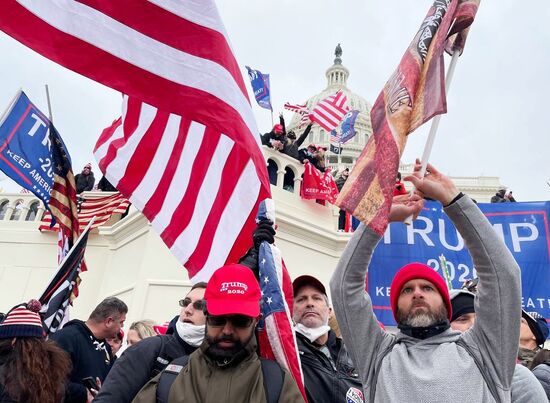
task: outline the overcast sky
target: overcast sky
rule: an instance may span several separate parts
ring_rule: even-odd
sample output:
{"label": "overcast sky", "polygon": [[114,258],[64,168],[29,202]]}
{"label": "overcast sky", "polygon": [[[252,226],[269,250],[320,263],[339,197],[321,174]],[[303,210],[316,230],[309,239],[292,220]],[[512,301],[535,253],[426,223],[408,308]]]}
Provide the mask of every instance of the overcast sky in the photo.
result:
{"label": "overcast sky", "polygon": [[[485,1],[481,5],[464,53],[458,63],[452,86],[448,95],[448,114],[443,116],[431,160],[441,171],[454,176],[496,176],[513,191],[517,201],[550,200],[550,129],[550,112],[547,99],[550,95],[550,3],[546,0],[523,2],[512,0]],[[301,102],[324,89],[326,82],[324,72],[333,64],[335,44],[341,43],[343,64],[350,70],[349,87],[372,103],[397,65],[433,0],[294,1],[284,0],[275,1],[221,0],[218,5],[243,74],[245,64],[271,75],[272,102],[276,111],[282,110],[283,102]],[[120,115],[120,94],[63,68],[38,55],[0,32],[0,109],[4,109],[18,89],[22,88],[34,103],[47,113],[44,83],[50,84],[54,121],[71,153],[75,173],[87,162],[91,162],[99,172],[91,151],[102,129]],[[421,154],[430,123],[410,135],[402,162],[408,163]],[[269,111],[258,108],[254,101],[253,107],[261,132],[270,129]],[[0,186],[6,190],[19,190],[18,186],[3,179]]]}

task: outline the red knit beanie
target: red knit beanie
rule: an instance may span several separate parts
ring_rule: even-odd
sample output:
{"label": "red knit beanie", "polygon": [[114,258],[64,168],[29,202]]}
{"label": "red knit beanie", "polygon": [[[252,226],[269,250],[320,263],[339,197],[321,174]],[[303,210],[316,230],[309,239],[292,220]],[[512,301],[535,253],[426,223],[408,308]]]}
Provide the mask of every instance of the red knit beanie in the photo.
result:
{"label": "red knit beanie", "polygon": [[432,283],[438,290],[446,306],[449,321],[451,320],[452,314],[452,307],[448,288],[444,280],[440,275],[436,273],[434,269],[422,263],[415,262],[403,266],[396,274],[392,282],[390,292],[391,307],[395,319],[397,322],[397,317],[398,299],[404,284],[413,279],[423,279]]}

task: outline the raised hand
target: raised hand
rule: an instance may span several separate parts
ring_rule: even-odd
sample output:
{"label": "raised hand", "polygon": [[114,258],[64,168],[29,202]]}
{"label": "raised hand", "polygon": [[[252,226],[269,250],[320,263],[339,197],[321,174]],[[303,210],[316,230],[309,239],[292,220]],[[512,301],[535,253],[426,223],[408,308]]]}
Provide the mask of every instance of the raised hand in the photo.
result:
{"label": "raised hand", "polygon": [[437,200],[445,206],[449,204],[459,193],[459,191],[451,180],[446,176],[441,173],[428,162],[427,167],[426,175],[423,177],[420,176],[421,164],[419,159],[417,159],[413,174],[403,179],[412,182],[415,187],[420,194],[426,197]]}
{"label": "raised hand", "polygon": [[413,216],[413,220],[417,217],[421,211],[424,205],[424,199],[420,195],[415,193],[412,197],[407,194],[403,195],[394,196],[390,212],[389,219],[390,222],[401,222],[410,216]]}

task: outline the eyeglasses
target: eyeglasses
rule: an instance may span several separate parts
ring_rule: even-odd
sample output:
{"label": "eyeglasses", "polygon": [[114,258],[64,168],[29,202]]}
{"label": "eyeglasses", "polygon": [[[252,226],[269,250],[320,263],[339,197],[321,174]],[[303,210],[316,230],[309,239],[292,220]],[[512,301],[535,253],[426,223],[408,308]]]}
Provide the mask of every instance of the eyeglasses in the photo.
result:
{"label": "eyeglasses", "polygon": [[198,300],[194,302],[192,302],[190,298],[184,298],[186,299],[179,300],[179,305],[184,308],[188,307],[191,303],[193,307],[196,310],[202,311],[204,309],[205,305],[205,301],[203,300]]}
{"label": "eyeglasses", "polygon": [[207,324],[212,327],[224,327],[228,321],[229,321],[234,328],[245,328],[249,327],[252,323],[254,318],[247,316],[243,315],[223,316],[215,316],[207,315]]}

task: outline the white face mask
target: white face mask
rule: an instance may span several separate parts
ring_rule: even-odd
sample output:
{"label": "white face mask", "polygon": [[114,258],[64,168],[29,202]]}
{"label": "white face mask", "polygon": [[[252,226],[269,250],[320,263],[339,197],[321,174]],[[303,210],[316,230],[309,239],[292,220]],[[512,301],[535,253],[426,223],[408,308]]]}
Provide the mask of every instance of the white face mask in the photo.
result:
{"label": "white face mask", "polygon": [[176,323],[176,329],[179,336],[187,343],[192,346],[197,347],[201,344],[205,336],[205,325],[195,325],[178,320]]}
{"label": "white face mask", "polygon": [[311,341],[309,342],[313,342],[319,338],[329,332],[331,326],[325,325],[315,328],[309,328],[300,323],[299,323],[294,326],[294,330],[299,333],[303,335]]}

